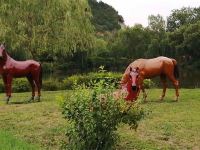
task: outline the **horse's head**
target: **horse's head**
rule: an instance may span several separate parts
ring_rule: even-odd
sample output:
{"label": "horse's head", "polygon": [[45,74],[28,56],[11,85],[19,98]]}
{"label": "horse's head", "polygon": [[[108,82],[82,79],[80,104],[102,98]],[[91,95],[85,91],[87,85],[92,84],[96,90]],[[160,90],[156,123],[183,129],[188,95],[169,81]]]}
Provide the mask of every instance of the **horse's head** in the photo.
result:
{"label": "horse's head", "polygon": [[1,43],[0,50],[0,60],[3,60],[5,56],[5,46],[2,44]]}
{"label": "horse's head", "polygon": [[134,68],[130,67],[129,78],[130,78],[129,82],[131,82],[131,85],[132,91],[137,91],[139,86],[138,83],[139,72],[139,68],[138,67]]}
{"label": "horse's head", "polygon": [[126,87],[128,94],[125,99],[128,101],[131,101],[136,100],[139,93],[139,86],[138,82],[139,78],[139,69],[138,67],[133,69],[131,66],[130,69],[126,75],[125,74],[126,78],[126,82],[127,80],[125,87],[126,85]]}

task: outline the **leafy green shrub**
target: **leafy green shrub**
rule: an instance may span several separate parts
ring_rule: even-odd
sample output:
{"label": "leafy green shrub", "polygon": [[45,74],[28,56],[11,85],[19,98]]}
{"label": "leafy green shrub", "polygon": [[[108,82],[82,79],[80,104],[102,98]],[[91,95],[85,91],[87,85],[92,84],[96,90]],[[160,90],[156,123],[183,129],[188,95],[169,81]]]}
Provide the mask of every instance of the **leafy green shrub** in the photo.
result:
{"label": "leafy green shrub", "polygon": [[[26,78],[16,78],[18,79],[13,79],[12,87],[12,91],[15,92],[25,92],[30,91],[31,87],[31,86],[29,82]],[[46,91],[51,91],[62,90],[64,89],[63,85],[62,81],[61,83],[58,79],[48,78],[50,79],[43,80],[42,89]],[[2,79],[0,79],[0,92],[4,92],[5,90],[5,89]]]}
{"label": "leafy green shrub", "polygon": [[72,75],[74,76],[67,77],[67,78],[63,80],[64,87],[67,89],[72,89],[73,85],[76,84],[81,84],[89,82],[89,77],[85,75]]}
{"label": "leafy green shrub", "polygon": [[67,144],[63,148],[67,149],[78,150],[109,150],[115,148],[117,142],[120,136],[115,132],[117,128],[120,123],[124,123],[130,125],[130,127],[136,129],[138,125],[138,121],[140,121],[144,116],[144,111],[135,103],[134,105],[130,103],[125,102],[123,99],[119,100],[114,99],[113,94],[113,87],[105,82],[105,80],[101,80],[95,84],[93,90],[89,90],[84,86],[80,86],[76,88],[72,95],[68,97],[64,98],[60,97],[63,102],[62,107],[63,105],[63,113],[65,117],[69,122],[67,130],[67,135],[69,140]]}
{"label": "leafy green shrub", "polygon": [[145,79],[144,82],[144,87],[148,89],[154,87],[155,85],[155,83],[150,79]]}
{"label": "leafy green shrub", "polygon": [[[74,84],[78,84],[79,85],[83,84],[87,86],[92,88],[94,85],[94,83],[99,81],[103,79],[104,80],[106,81],[106,84],[113,85],[116,87],[120,86],[119,85],[119,81],[121,80],[122,75],[121,73],[117,73],[100,71],[101,72],[92,72],[87,74],[81,75],[75,75],[68,77],[67,78],[62,81],[64,82],[59,81],[58,79],[52,78],[47,79],[43,80],[42,89],[42,90],[47,91],[52,91],[68,89],[72,89]],[[31,87],[27,79],[25,78],[20,78],[16,79],[13,79],[12,87],[12,91],[15,92],[25,92],[30,91]],[[144,84],[145,88],[150,88],[153,86],[155,86],[154,82],[152,80],[148,79],[149,80],[144,80]],[[5,90],[4,85],[2,79],[0,79],[0,92],[4,92]]]}
{"label": "leafy green shrub", "polygon": [[[97,82],[103,79],[104,80],[106,80],[107,84],[114,84],[115,87],[118,87],[121,79],[122,75],[121,73],[105,72],[91,72],[91,73],[80,75],[75,75],[68,77],[63,80],[63,82],[65,89],[72,89],[73,85],[76,84],[83,84],[90,87],[93,87],[94,85],[90,83],[94,83],[96,80]],[[144,82],[144,87],[147,88],[151,88],[156,85],[155,84],[152,80],[148,79],[145,79]]]}
{"label": "leafy green shrub", "polygon": [[48,79],[43,81],[42,88],[43,90],[48,91],[53,91],[65,89],[63,87],[63,83],[61,82],[57,79],[50,78]]}
{"label": "leafy green shrub", "polygon": [[25,92],[30,91],[31,86],[30,85],[29,81],[25,78],[18,78],[13,80],[12,89],[13,92]]}
{"label": "leafy green shrub", "polygon": [[[25,78],[16,78],[18,79],[13,79],[12,86],[12,91],[15,92],[25,92],[30,91],[31,85],[30,87],[29,81]],[[4,84],[2,79],[0,79],[0,92],[4,92],[5,90]]]}
{"label": "leafy green shrub", "polygon": [[85,84],[87,86],[93,87],[94,85],[90,83],[94,83],[95,81],[106,80],[107,83],[110,84],[114,84],[116,87],[121,79],[122,75],[123,74],[118,73],[108,72],[92,72],[87,74],[81,75],[74,75],[67,78],[63,80],[64,87],[67,89],[72,89],[73,85],[76,84]]}

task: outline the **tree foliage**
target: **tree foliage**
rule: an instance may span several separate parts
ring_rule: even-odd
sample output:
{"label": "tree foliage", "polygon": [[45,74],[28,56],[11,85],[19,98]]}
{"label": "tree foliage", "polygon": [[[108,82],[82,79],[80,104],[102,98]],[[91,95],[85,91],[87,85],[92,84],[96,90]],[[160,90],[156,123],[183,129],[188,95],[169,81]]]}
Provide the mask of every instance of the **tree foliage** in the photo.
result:
{"label": "tree foliage", "polygon": [[176,57],[182,60],[182,63],[189,63],[193,62],[198,61],[198,60],[200,56],[200,50],[199,46],[200,42],[199,36],[200,38],[200,21],[197,22],[197,23],[189,25],[186,25],[181,27],[177,30],[168,34],[168,42],[172,50],[173,48],[174,52],[174,55],[175,53]]}
{"label": "tree foliage", "polygon": [[117,34],[115,39],[112,45],[112,48],[111,53],[116,57],[124,57],[134,59],[134,58],[138,58],[145,55],[142,54],[144,54],[148,47],[150,40],[149,32],[144,28],[140,25],[136,25],[136,26],[122,30]]}
{"label": "tree foliage", "polygon": [[[123,23],[123,19],[114,8],[100,1],[92,0],[4,0],[0,1],[0,41],[5,42],[9,51],[14,58],[19,59],[31,58],[42,61],[44,70],[55,71],[61,70],[66,73],[70,73],[85,72],[93,70],[103,64],[108,70],[121,71],[129,63],[133,60],[139,58],[150,58],[160,56],[160,55],[177,58],[179,62],[185,66],[200,67],[199,56],[199,35],[200,7],[196,8],[184,8],[173,10],[167,19],[166,23],[161,15],[150,15],[148,19],[149,24],[146,28],[138,24],[132,27],[126,27],[120,30],[119,22]],[[94,33],[96,29],[96,35]]]}
{"label": "tree foliage", "polygon": [[[145,28],[140,25],[135,25],[134,27],[128,28],[121,30],[114,36],[110,45],[111,45],[110,56],[117,57],[123,57],[131,59],[144,58],[150,58],[160,56],[164,56],[176,58],[182,66],[189,66],[198,67],[200,66],[200,62],[198,59],[200,55],[199,53],[200,51],[198,46],[199,42],[200,33],[199,24],[200,20],[198,15],[199,11],[199,8],[187,8],[190,15],[186,15],[185,8],[176,11],[176,15],[175,15],[173,10],[171,16],[175,16],[179,13],[178,16],[182,16],[186,22],[182,23],[179,28],[178,24],[173,31],[166,30],[165,22],[162,16],[158,15],[156,16],[150,15],[148,19],[149,25]],[[172,24],[176,24],[178,17],[170,22]],[[191,16],[194,16],[192,21]]]}
{"label": "tree foliage", "polygon": [[96,30],[102,32],[108,31],[119,30],[121,27],[119,23],[123,23],[124,22],[123,17],[118,14],[118,13],[114,8],[107,4],[103,2],[102,1],[98,2],[95,0],[89,0],[89,4],[91,8],[93,16],[92,21],[92,22],[95,26]]}
{"label": "tree foliage", "polygon": [[148,17],[148,28],[156,32],[164,32],[166,27],[165,26],[165,22],[162,16],[158,14],[157,16],[151,15]]}
{"label": "tree foliage", "polygon": [[1,41],[5,41],[9,48],[17,55],[20,53],[22,57],[31,57],[38,60],[38,57],[43,55],[45,60],[49,57],[54,60],[56,54],[57,55],[63,56],[72,54],[77,51],[83,51],[93,46],[93,28],[90,22],[91,13],[90,13],[88,4],[86,0],[21,0],[2,0],[0,7],[0,35]]}
{"label": "tree foliage", "polygon": [[200,20],[200,7],[197,8],[183,7],[184,8],[172,10],[172,14],[167,18],[167,30],[171,32],[171,31],[175,31],[175,30],[183,25],[191,24],[195,23]]}

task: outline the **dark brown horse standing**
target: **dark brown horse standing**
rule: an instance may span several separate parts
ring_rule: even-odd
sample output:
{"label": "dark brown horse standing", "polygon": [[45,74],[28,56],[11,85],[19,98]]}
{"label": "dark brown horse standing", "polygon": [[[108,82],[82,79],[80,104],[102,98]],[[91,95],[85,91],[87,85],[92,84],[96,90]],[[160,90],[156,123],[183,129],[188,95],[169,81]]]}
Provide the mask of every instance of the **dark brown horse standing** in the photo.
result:
{"label": "dark brown horse standing", "polygon": [[12,82],[13,78],[22,77],[27,77],[27,78],[31,85],[32,89],[32,96],[30,100],[34,100],[35,94],[35,88],[37,88],[38,95],[36,99],[36,100],[40,101],[41,92],[40,94],[40,92],[42,84],[42,71],[41,64],[33,60],[21,61],[17,61],[10,57],[6,51],[4,45],[1,45],[0,48],[0,73],[2,76],[5,87],[6,94],[7,98],[6,99],[7,103],[8,103],[11,96]]}
{"label": "dark brown horse standing", "polygon": [[[152,78],[156,76],[160,76],[161,81],[163,85],[163,90],[162,94],[160,98],[162,101],[165,96],[167,86],[166,81],[167,78],[172,81],[173,84],[175,88],[176,94],[176,101],[178,101],[179,93],[178,89],[179,87],[179,80],[178,82],[179,73],[177,63],[178,62],[174,59],[169,58],[161,56],[156,58],[150,59],[138,59],[131,63],[126,69],[121,81],[122,87],[125,87],[128,82],[130,79],[131,77],[132,85],[132,89],[140,89],[136,91],[138,94],[136,94],[138,97],[141,88],[142,92],[143,90],[143,96],[145,101],[147,96],[143,84],[143,80]],[[132,73],[132,70],[137,71],[137,73]],[[137,97],[133,98],[136,99],[137,99]]]}

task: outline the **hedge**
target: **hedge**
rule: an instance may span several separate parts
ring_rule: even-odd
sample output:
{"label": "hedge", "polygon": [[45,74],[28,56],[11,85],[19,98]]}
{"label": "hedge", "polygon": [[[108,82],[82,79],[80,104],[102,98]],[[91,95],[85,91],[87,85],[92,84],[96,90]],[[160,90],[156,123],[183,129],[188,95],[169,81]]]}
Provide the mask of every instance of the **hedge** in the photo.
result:
{"label": "hedge", "polygon": [[[119,88],[119,83],[121,79],[122,75],[121,73],[107,72],[90,72],[92,73],[84,74],[74,75],[67,77],[62,80],[59,80],[55,78],[44,79],[43,81],[42,90],[46,91],[50,91],[65,90],[73,89],[73,86],[78,84],[79,85],[84,84],[84,85],[89,87],[93,87],[94,83],[99,81],[101,80],[105,80],[106,83],[110,85],[112,85],[111,84],[115,86],[115,88]],[[25,78],[16,78],[18,79],[13,79],[12,87],[12,91],[15,92],[24,92],[31,91],[31,87],[27,79]],[[144,81],[145,88],[150,88],[156,85],[149,79]],[[4,85],[2,79],[0,81],[0,92],[4,92]]]}

